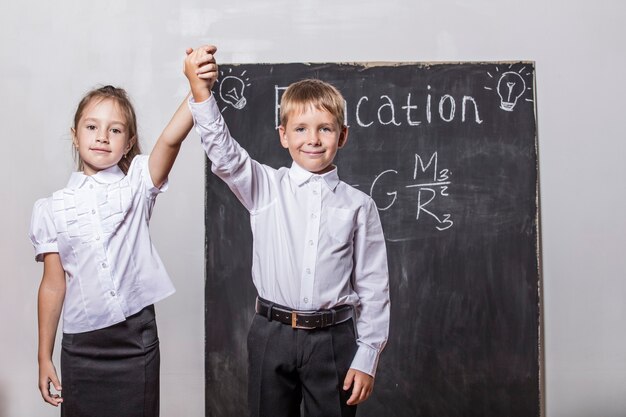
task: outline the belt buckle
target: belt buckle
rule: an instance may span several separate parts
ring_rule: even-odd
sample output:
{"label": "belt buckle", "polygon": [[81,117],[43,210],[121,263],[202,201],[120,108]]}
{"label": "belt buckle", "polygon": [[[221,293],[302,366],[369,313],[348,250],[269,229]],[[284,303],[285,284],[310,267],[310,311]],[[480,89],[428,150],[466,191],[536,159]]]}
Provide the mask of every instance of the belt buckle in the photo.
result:
{"label": "belt buckle", "polygon": [[315,328],[315,326],[305,326],[298,323],[298,319],[297,315],[302,312],[295,311],[291,311],[291,327],[294,329],[299,329],[310,330]]}

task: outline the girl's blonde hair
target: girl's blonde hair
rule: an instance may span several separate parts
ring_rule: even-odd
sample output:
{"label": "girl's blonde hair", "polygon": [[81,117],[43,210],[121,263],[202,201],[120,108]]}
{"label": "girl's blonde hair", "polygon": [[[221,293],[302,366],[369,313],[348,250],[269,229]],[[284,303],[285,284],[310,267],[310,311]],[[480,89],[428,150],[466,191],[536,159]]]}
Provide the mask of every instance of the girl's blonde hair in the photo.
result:
{"label": "girl's blonde hair", "polygon": [[312,106],[317,109],[321,110],[325,110],[332,114],[336,119],[339,127],[343,127],[345,120],[345,101],[342,95],[335,87],[328,83],[317,79],[306,79],[293,83],[287,88],[282,96],[280,106],[280,122],[282,126],[286,126],[289,116],[295,111],[304,111],[308,106]]}
{"label": "girl's blonde hair", "polygon": [[[90,91],[80,100],[74,116],[73,128],[76,130],[81,117],[82,117],[85,107],[94,100],[103,101],[101,100],[111,99],[118,105],[125,119],[130,147],[128,151],[117,164],[120,169],[126,174],[134,157],[141,153],[138,137],[136,115],[132,104],[125,90],[121,88],[114,87],[110,85],[107,85]],[[80,156],[76,147],[74,147],[74,157],[77,163],[77,169],[81,172],[84,168],[84,164]]]}

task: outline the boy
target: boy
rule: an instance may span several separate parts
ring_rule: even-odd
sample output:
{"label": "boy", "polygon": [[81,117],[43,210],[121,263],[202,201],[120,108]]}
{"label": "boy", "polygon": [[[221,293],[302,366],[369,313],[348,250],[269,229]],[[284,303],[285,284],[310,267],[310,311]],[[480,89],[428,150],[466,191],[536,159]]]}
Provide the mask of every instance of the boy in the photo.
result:
{"label": "boy", "polygon": [[343,417],[356,415],[356,405],[371,395],[378,359],[388,337],[389,309],[387,258],[382,229],[376,206],[370,197],[339,180],[333,160],[338,149],[345,145],[349,130],[344,124],[344,99],[333,86],[318,80],[306,80],[290,85],[281,99],[280,144],[288,150],[293,160],[291,168],[274,169],[252,160],[246,151],[231,137],[211,92],[212,83],[195,76],[214,64],[215,47],[207,46],[190,53],[185,62],[185,73],[191,84],[193,100],[189,102],[195,125],[212,165],[212,171],[226,183],[250,213],[254,243],[252,277],[258,293],[255,316],[248,335],[249,375],[248,396],[250,415],[256,417],[299,417],[301,402],[308,417]]}

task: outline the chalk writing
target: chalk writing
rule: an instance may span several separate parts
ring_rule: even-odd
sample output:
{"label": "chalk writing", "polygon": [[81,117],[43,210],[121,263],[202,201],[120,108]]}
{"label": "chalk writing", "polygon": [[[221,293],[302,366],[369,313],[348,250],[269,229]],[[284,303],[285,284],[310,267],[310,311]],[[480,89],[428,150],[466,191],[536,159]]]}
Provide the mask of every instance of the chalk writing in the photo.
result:
{"label": "chalk writing", "polygon": [[[453,226],[452,214],[448,213],[436,214],[433,202],[437,196],[446,197],[450,196],[448,189],[451,184],[451,171],[447,168],[439,169],[438,164],[438,155],[435,151],[429,158],[427,164],[420,154],[414,154],[414,165],[412,181],[418,181],[404,186],[404,188],[417,191],[417,204],[414,218],[418,221],[426,215],[436,221],[436,229],[440,231],[446,230]],[[384,192],[384,194],[390,198],[386,201],[380,201],[375,192],[379,186],[379,182],[385,177],[392,175],[396,176],[399,175],[398,171],[393,169],[389,169],[377,174],[370,188],[370,194],[376,201],[379,211],[386,211],[392,208],[398,200],[398,189]]]}
{"label": "chalk writing", "polygon": [[[457,102],[461,102],[460,116],[461,122],[472,122],[478,124],[484,123],[481,118],[477,101],[474,97],[466,95],[456,99],[450,94],[444,94],[439,97],[437,107],[435,111],[435,117],[433,117],[433,95],[430,84],[427,88],[428,92],[421,108],[416,100],[414,94],[409,91],[406,95],[406,101],[402,103],[395,102],[389,95],[383,94],[378,98],[374,98],[364,95],[359,98],[354,106],[345,101],[345,122],[347,126],[353,117],[359,127],[366,128],[378,125],[383,126],[401,126],[405,123],[409,126],[418,126],[423,125],[419,115],[421,111],[427,124],[434,123],[438,119],[446,123],[450,123],[458,117]],[[279,127],[280,102],[281,96],[286,87],[274,85],[274,105],[275,127]]]}

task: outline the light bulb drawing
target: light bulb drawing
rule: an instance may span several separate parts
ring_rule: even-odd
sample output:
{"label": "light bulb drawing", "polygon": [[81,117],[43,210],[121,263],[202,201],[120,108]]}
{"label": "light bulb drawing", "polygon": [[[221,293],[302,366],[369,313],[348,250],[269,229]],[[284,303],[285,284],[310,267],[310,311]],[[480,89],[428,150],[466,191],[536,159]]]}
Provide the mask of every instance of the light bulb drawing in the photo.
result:
{"label": "light bulb drawing", "polygon": [[[526,68],[525,65],[517,70],[512,70],[514,64],[508,65],[508,70],[501,74],[498,80],[495,90],[500,99],[500,109],[508,112],[512,112],[518,104],[518,102],[524,95],[528,91],[532,89],[527,86],[527,82],[524,78],[524,76],[531,76],[533,72],[525,72]],[[486,72],[490,78],[494,79],[494,75],[490,72]],[[495,70],[496,74],[500,72],[500,68],[496,65]],[[485,86],[485,90],[494,90],[494,88]],[[529,98],[525,98],[524,101],[532,102],[533,100]]]}
{"label": "light bulb drawing", "polygon": [[233,76],[226,76],[221,80],[219,91],[220,96],[223,101],[230,104],[236,109],[241,109],[246,106],[247,101],[244,95],[245,83],[240,78]]}
{"label": "light bulb drawing", "polygon": [[500,104],[500,108],[506,111],[513,111],[518,99],[524,94],[526,87],[524,79],[516,72],[509,71],[502,74],[498,82],[497,91],[501,101]]}
{"label": "light bulb drawing", "polygon": [[217,95],[219,97],[221,104],[227,104],[221,108],[222,114],[227,108],[231,107],[237,110],[243,109],[247,105],[247,100],[244,94],[246,87],[250,86],[249,78],[245,76],[247,71],[243,70],[238,76],[232,75],[233,71],[233,67],[229,67],[227,70],[221,71],[217,82],[219,85]]}

